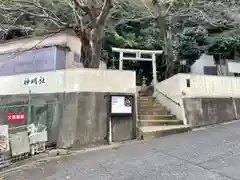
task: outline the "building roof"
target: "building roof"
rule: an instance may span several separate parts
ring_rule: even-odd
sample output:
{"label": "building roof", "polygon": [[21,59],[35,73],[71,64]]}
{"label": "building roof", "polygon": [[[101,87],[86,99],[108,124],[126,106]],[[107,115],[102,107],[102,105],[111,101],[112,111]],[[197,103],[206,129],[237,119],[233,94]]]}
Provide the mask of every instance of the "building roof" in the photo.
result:
{"label": "building roof", "polygon": [[21,39],[15,39],[8,41],[4,41],[4,42],[0,44],[0,54],[6,54],[19,52],[39,48],[54,46],[61,46],[70,48],[70,50],[78,54],[80,54],[81,50],[81,42],[79,38],[72,34],[67,32],[62,32],[58,33],[54,33],[46,35],[35,37],[29,37]]}

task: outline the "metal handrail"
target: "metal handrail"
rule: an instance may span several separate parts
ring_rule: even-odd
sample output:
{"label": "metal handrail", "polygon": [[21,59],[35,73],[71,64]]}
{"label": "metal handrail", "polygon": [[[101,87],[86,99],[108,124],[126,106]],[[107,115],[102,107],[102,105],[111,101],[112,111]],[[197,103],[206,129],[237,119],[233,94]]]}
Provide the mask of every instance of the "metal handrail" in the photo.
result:
{"label": "metal handrail", "polygon": [[179,106],[180,106],[180,103],[177,102],[165,94],[163,93],[159,90],[155,88],[155,90],[164,96],[168,99],[170,100]]}

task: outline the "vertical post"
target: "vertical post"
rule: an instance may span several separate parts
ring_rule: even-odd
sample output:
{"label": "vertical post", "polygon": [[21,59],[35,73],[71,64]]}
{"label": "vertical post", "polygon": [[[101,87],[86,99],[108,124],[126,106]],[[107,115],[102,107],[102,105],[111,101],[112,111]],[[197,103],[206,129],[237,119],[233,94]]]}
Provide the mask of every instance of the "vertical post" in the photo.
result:
{"label": "vertical post", "polygon": [[123,52],[120,52],[119,63],[119,70],[123,70]]}
{"label": "vertical post", "polygon": [[152,54],[152,64],[153,76],[153,80],[154,92],[155,92],[157,81],[157,77],[156,62],[156,55],[154,54]]}
{"label": "vertical post", "polygon": [[111,114],[109,117],[109,128],[108,141],[109,145],[113,144],[112,143],[112,123]]}
{"label": "vertical post", "polygon": [[140,52],[136,52],[136,58],[140,59],[141,57],[141,53]]}
{"label": "vertical post", "polygon": [[239,116],[238,115],[236,103],[236,98],[235,100],[232,96],[232,99],[231,97],[233,105],[235,118],[237,121]]}
{"label": "vertical post", "polygon": [[27,124],[28,126],[31,122],[31,107],[32,109],[31,104],[31,90],[29,90],[28,104],[28,111],[27,120]]}
{"label": "vertical post", "polygon": [[108,144],[111,145],[112,143],[112,115],[111,111],[112,107],[112,99],[111,95],[109,95],[107,96],[108,100],[108,114],[107,112],[108,116]]}

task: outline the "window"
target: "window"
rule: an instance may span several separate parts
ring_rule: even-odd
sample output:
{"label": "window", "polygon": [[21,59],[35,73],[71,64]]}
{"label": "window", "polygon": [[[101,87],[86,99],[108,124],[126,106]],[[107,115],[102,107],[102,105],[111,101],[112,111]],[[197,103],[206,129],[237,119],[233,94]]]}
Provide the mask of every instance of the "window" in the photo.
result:
{"label": "window", "polygon": [[221,54],[214,54],[213,57],[216,65],[226,65],[226,60],[224,59],[223,58]]}
{"label": "window", "polygon": [[217,67],[213,66],[204,66],[204,74],[207,75],[217,75],[218,74],[217,71]]}
{"label": "window", "polygon": [[186,79],[186,81],[187,87],[190,87],[190,79]]}
{"label": "window", "polygon": [[1,60],[0,67],[0,76],[7,75],[11,75],[25,73],[39,72],[43,72],[51,70],[54,70],[56,57],[56,47],[49,47],[45,48],[35,49],[31,50],[22,52],[17,55],[11,54],[0,55],[0,62]]}
{"label": "window", "polygon": [[234,73],[235,78],[236,77],[240,77],[240,73]]}

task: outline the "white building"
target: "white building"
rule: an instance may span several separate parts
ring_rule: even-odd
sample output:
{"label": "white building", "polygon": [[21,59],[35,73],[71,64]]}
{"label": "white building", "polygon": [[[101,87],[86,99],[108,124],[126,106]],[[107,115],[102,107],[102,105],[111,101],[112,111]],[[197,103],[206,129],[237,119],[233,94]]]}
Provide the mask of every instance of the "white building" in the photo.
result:
{"label": "white building", "polygon": [[[45,36],[30,38],[23,38],[25,39],[7,41],[1,44],[0,45],[0,76],[14,75],[24,73],[45,72],[50,71],[54,71],[62,69],[72,69],[84,67],[80,61],[81,43],[79,38],[69,33],[64,32],[49,36],[49,35]],[[106,69],[106,64],[101,61],[100,66],[101,69]]]}
{"label": "white building", "polygon": [[206,75],[210,75],[229,76],[239,76],[240,74],[240,61],[228,60],[221,60],[220,62],[216,62],[214,59],[212,55],[210,55],[202,54],[202,55],[191,67],[191,73],[193,74]]}

